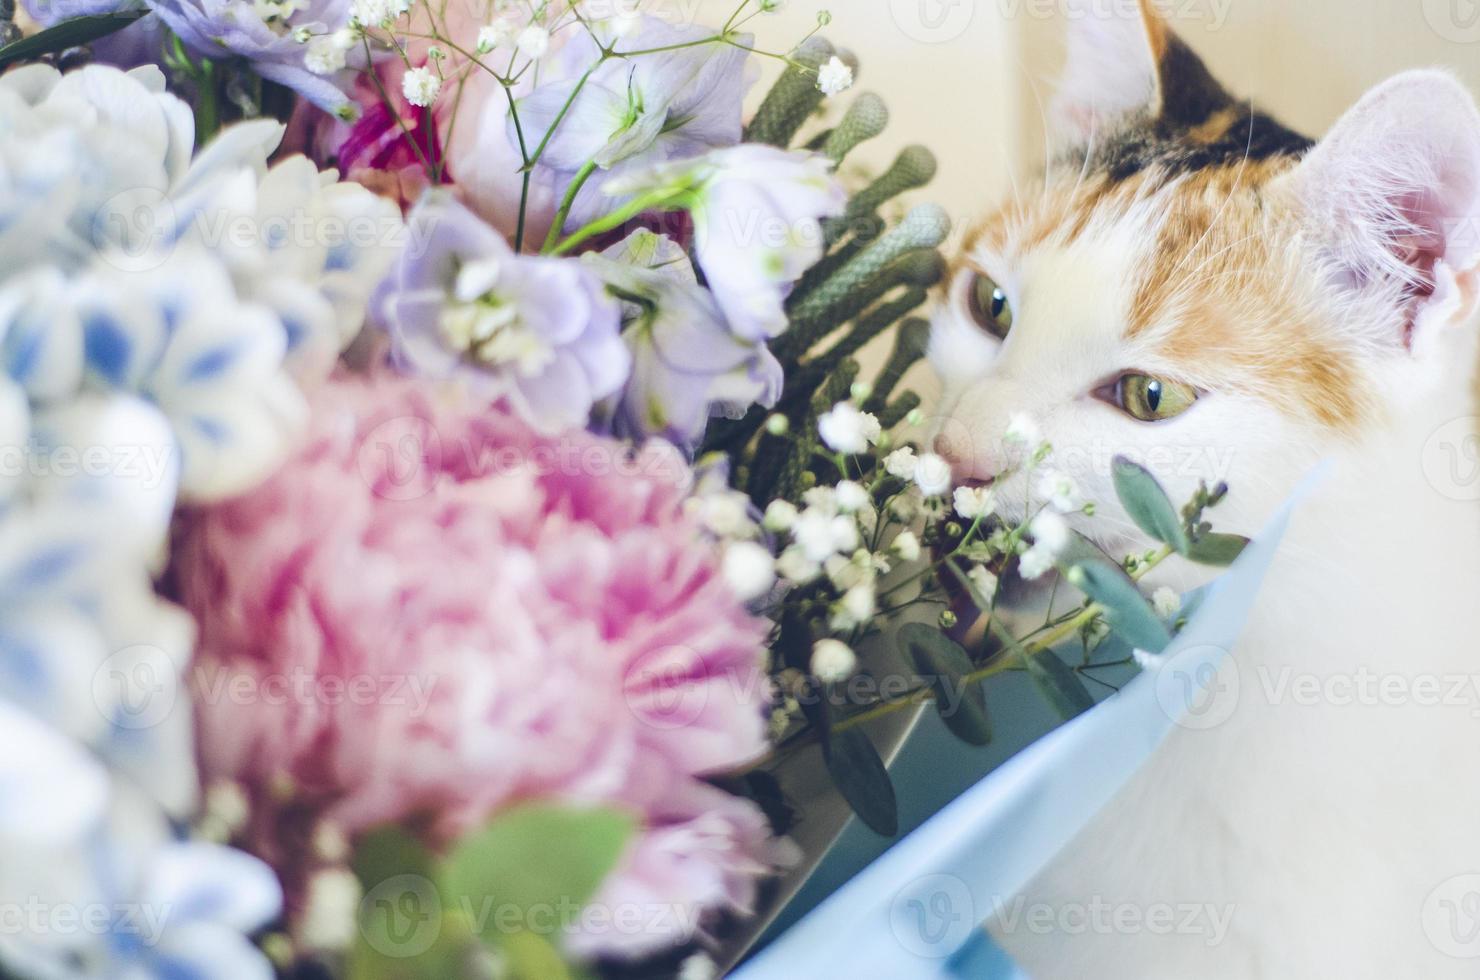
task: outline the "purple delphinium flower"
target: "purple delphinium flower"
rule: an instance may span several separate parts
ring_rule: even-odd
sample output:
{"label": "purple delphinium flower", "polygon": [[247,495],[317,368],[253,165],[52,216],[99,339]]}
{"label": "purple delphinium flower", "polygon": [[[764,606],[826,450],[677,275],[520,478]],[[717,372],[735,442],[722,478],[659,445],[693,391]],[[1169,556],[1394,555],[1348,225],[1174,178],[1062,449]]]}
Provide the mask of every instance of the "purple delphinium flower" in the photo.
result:
{"label": "purple delphinium flower", "polygon": [[824,255],[821,218],[842,215],[847,205],[846,193],[833,174],[831,162],[822,156],[754,144],[746,144],[712,151],[698,159],[665,164],[607,183],[605,190],[613,194],[631,194],[665,186],[675,187],[675,198],[684,199],[693,218],[697,259],[732,332],[743,340],[756,341],[777,337],[788,325],[783,302],[797,279]]}
{"label": "purple delphinium flower", "polygon": [[516,255],[501,235],[444,191],[432,191],[412,211],[409,244],[379,289],[371,313],[392,338],[394,355],[403,368],[431,376],[459,375],[486,390],[494,398],[505,398],[531,424],[545,432],[587,425],[592,405],[618,391],[627,379],[632,360],[619,335],[619,309],[594,277],[575,259]]}
{"label": "purple delphinium flower", "polygon": [[113,33],[90,42],[94,62],[128,69],[145,64],[157,64],[162,60],[164,49],[164,27],[157,16],[148,12],[150,6],[142,0],[23,0],[24,9],[41,27],[50,27],[65,20],[81,17],[133,12],[144,12],[139,20]]}
{"label": "purple delphinium flower", "polygon": [[227,53],[246,59],[258,75],[293,90],[322,110],[342,116],[352,112],[354,107],[340,83],[348,80],[315,73],[304,60],[312,45],[294,38],[295,32],[304,31],[313,36],[327,36],[348,26],[350,10],[348,0],[153,0],[147,1],[152,10],[195,56],[216,59]]}
{"label": "purple delphinium flower", "polygon": [[[738,38],[737,44],[714,42],[625,59],[621,51],[645,51],[714,38],[716,32],[703,26],[675,26],[650,16],[643,16],[637,29],[616,42],[617,56],[601,64],[582,85],[580,80],[603,56],[593,36],[584,32],[563,46],[544,68],[546,81],[518,103],[519,120],[527,139],[539,142],[571,103],[540,160],[541,168],[553,173],[557,186],[568,186],[580,168],[593,161],[599,169],[575,199],[566,228],[576,229],[621,205],[598,189],[604,180],[664,162],[695,156],[714,148],[737,144],[741,136],[742,101],[746,90],[747,37]],[[507,123],[514,139],[512,116]]]}
{"label": "purple delphinium flower", "polygon": [[712,416],[740,417],[755,403],[773,407],[783,390],[782,368],[764,343],[743,341],[729,330],[713,295],[700,286],[681,248],[672,240],[641,230],[602,255],[587,254],[584,261],[623,298],[624,340],[632,352],[633,372],[622,394],[607,407],[616,434],[638,440],[657,434],[690,452],[698,445]]}

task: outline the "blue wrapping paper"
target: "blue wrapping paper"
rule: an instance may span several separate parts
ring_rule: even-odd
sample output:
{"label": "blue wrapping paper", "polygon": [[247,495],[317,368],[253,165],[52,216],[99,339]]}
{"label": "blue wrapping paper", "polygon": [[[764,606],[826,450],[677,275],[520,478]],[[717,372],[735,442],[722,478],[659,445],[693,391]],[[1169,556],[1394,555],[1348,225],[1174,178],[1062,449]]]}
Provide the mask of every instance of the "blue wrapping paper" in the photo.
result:
{"label": "blue wrapping paper", "polygon": [[733,974],[736,980],[790,980],[799,976],[875,978],[969,978],[973,980],[1026,980],[1026,975],[993,943],[982,925],[1005,896],[1017,895],[1112,798],[1177,724],[1200,710],[1202,686],[1237,641],[1301,492],[1282,510],[1231,569],[1210,586],[1195,615],[1165,652],[1113,697],[1026,748],[889,850]]}

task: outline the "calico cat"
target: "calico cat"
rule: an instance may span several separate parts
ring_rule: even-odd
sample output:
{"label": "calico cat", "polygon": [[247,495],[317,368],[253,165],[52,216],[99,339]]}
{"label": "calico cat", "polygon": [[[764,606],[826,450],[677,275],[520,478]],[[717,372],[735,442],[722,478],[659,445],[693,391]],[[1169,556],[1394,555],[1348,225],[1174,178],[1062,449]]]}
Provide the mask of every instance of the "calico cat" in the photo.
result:
{"label": "calico cat", "polygon": [[[1037,980],[1060,978],[1427,978],[1480,976],[1480,479],[1480,438],[1472,396],[1480,293],[1480,116],[1468,91],[1443,71],[1409,71],[1373,89],[1317,143],[1227,93],[1150,4],[1085,2],[1070,23],[1069,66],[1051,113],[1064,149],[1037,185],[971,229],[934,318],[931,356],[945,386],[937,446],[964,484],[996,483],[1004,512],[1020,517],[1030,490],[1008,431],[1017,412],[1031,415],[1099,513],[1081,528],[1121,555],[1151,548],[1114,501],[1109,462],[1119,452],[1145,461],[1179,502],[1204,480],[1233,488],[1214,516],[1220,529],[1253,535],[1322,459],[1331,464],[1298,511],[1244,635],[1211,688],[1215,712],[1177,729],[1127,787],[1021,896],[998,896],[988,928]],[[1174,560],[1144,584],[1190,588],[1203,574]]]}

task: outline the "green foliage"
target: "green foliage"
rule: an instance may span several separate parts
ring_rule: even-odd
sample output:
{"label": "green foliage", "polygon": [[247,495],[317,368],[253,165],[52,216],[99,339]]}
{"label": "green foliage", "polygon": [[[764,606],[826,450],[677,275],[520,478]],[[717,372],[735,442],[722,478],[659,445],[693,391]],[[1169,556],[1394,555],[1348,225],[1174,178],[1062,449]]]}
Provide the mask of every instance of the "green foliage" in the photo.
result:
{"label": "green foliage", "polygon": [[[506,921],[546,924],[555,930],[569,923],[614,867],[634,829],[632,817],[609,809],[575,810],[546,805],[527,805],[507,812],[486,827],[465,837],[450,852],[441,878],[444,897],[455,906],[490,901]],[[497,917],[479,917],[478,927],[486,940],[497,941],[504,930]]]}
{"label": "green foliage", "polygon": [[1035,686],[1045,699],[1064,720],[1069,720],[1095,707],[1095,700],[1077,674],[1072,670],[1052,651],[1043,651],[1037,655],[1025,658],[1027,671]]}
{"label": "green foliage", "polygon": [[823,741],[824,760],[836,787],[862,822],[877,833],[890,838],[898,833],[898,812],[895,792],[889,775],[878,752],[860,729],[852,728],[826,734]]}
{"label": "green foliage", "polygon": [[1122,505],[1136,525],[1144,532],[1155,539],[1174,548],[1180,554],[1187,555],[1190,545],[1189,538],[1177,511],[1155,478],[1143,467],[1123,457],[1118,457],[1114,462],[1113,478],[1116,491]]}
{"label": "green foliage", "polygon": [[1138,649],[1159,654],[1172,640],[1166,627],[1156,615],[1151,605],[1122,569],[1104,562],[1088,560],[1069,566],[1067,580],[1104,608],[1106,620],[1113,630]]}
{"label": "green foliage", "polygon": [[114,33],[138,20],[146,11],[139,10],[125,12],[85,16],[69,19],[0,48],[0,69],[24,61],[32,61],[46,55],[57,54],[70,48],[89,43]]}
{"label": "green foliage", "polygon": [[936,706],[946,727],[961,740],[971,745],[982,746],[991,743],[992,731],[984,692],[980,684],[969,679],[975,668],[965,650],[948,636],[936,629],[917,622],[902,626],[898,634],[898,642],[920,676],[932,689]]}
{"label": "green foliage", "polygon": [[365,891],[358,939],[348,959],[350,980],[451,980],[480,973],[474,964],[493,953],[501,960],[511,980],[561,980],[572,975],[557,946],[561,930],[576,918],[621,857],[635,829],[631,816],[612,810],[529,804],[509,811],[455,843],[445,855],[435,855],[400,827],[369,834],[357,847],[352,865]]}
{"label": "green foliage", "polygon": [[[787,385],[774,412],[788,419],[791,435],[781,438],[768,435],[763,427],[771,412],[754,409],[743,419],[713,424],[702,450],[727,452],[748,493],[760,503],[779,497],[796,500],[804,489],[830,476],[832,464],[815,439],[816,416],[847,396],[860,371],[855,357],[867,343],[897,328],[898,335],[892,356],[870,384],[873,393],[865,407],[890,429],[921,403],[913,392],[894,393],[907,370],[923,356],[926,324],[911,316],[926,303],[928,290],[942,280],[946,267],[939,250],[951,226],[943,210],[933,205],[919,205],[900,222],[891,223],[880,212],[901,194],[925,186],[936,174],[936,160],[923,146],[905,148],[887,171],[851,195],[845,215],[823,223],[825,257],[799,280],[788,301],[790,327],[771,346],[782,366]],[[746,132],[746,140],[786,147],[803,146],[824,153],[840,165],[858,145],[883,133],[890,117],[884,101],[870,92],[858,94],[834,126],[811,137],[799,136],[823,102],[814,70],[835,55],[852,64],[851,56],[816,36],[793,52],[794,63],[770,90]]]}

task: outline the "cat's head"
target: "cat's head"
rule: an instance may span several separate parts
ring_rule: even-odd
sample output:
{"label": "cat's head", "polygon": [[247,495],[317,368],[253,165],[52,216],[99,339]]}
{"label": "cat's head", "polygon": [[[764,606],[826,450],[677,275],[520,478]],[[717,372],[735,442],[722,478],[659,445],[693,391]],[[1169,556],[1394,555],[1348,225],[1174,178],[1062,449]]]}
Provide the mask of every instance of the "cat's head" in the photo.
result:
{"label": "cat's head", "polygon": [[1400,75],[1372,90],[1317,144],[1227,93],[1148,2],[1084,2],[1071,21],[1068,67],[1050,114],[1062,150],[1042,180],[969,229],[934,318],[930,358],[945,384],[936,444],[963,482],[995,480],[1008,513],[1021,512],[1027,492],[1021,475],[1003,476],[1023,454],[1007,436],[1015,413],[1027,413],[1056,448],[1055,465],[1069,472],[1101,510],[1092,528],[1126,526],[1110,481],[1112,458],[1123,453],[1147,463],[1180,503],[1200,482],[1230,481],[1235,491],[1220,518],[1246,534],[1255,531],[1300,476],[1331,450],[1352,446],[1466,377],[1457,361],[1480,291],[1480,120],[1471,96],[1446,73],[1425,70]]}

